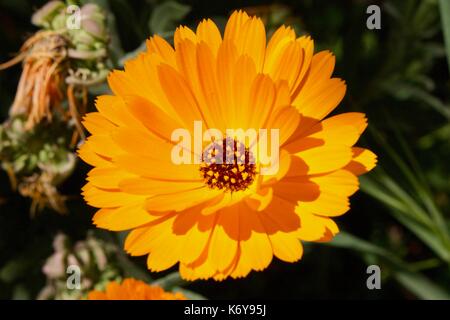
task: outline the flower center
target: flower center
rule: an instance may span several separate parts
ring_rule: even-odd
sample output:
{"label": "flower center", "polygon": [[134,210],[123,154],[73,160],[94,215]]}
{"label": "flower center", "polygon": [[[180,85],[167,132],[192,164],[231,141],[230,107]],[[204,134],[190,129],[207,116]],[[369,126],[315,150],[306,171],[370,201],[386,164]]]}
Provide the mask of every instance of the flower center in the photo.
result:
{"label": "flower center", "polygon": [[233,192],[245,190],[252,184],[256,175],[256,167],[253,155],[245,145],[235,140],[227,138],[222,141],[213,142],[204,149],[202,156],[202,162],[200,166],[200,172],[205,182],[210,188]]}

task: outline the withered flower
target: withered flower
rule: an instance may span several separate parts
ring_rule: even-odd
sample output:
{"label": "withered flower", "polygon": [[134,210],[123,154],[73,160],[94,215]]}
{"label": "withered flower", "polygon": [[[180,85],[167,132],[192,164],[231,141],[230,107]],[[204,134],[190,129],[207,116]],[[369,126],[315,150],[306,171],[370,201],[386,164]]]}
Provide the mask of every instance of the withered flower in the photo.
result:
{"label": "withered flower", "polygon": [[[102,10],[95,4],[84,5],[79,12],[79,23],[71,26],[68,22],[71,17],[67,14],[65,4],[60,1],[51,1],[33,15],[32,23],[41,28],[23,44],[19,54],[11,60],[0,65],[0,70],[10,67],[20,62],[23,62],[23,69],[14,100],[10,110],[11,115],[25,114],[27,118],[26,129],[30,129],[44,119],[51,121],[56,112],[66,120],[72,119],[79,134],[83,136],[82,128],[79,123],[80,117],[86,110],[87,96],[87,86],[96,84],[104,80],[108,70],[106,66],[108,36],[106,32],[106,17]],[[67,98],[66,109],[63,104]]]}
{"label": "withered flower", "polygon": [[[3,167],[8,172],[13,188],[17,188],[22,195],[33,198],[31,213],[48,205],[59,212],[65,212],[64,197],[60,196],[56,187],[72,171],[75,160],[74,148],[80,139],[84,139],[84,133],[80,121],[87,108],[88,100],[88,87],[98,84],[104,81],[109,71],[108,47],[109,37],[106,26],[106,13],[96,4],[87,4],[81,7],[67,5],[62,1],[50,1],[33,15],[31,21],[40,29],[24,42],[18,55],[9,61],[0,65],[1,70],[22,62],[22,71],[15,97],[10,109],[10,118],[1,126],[0,149],[0,158]],[[50,151],[45,149],[28,148],[30,142],[43,147],[49,145],[58,149],[58,153],[64,154],[63,160],[59,161],[57,167],[51,157],[38,157],[39,153],[46,155]],[[30,170],[25,170],[20,164],[30,160]],[[57,143],[58,138],[64,139],[64,143]],[[66,132],[70,132],[71,136],[66,140]],[[42,133],[46,130],[51,130],[48,135]],[[62,125],[67,130],[60,130]],[[52,132],[55,128],[59,128],[56,132]]]}

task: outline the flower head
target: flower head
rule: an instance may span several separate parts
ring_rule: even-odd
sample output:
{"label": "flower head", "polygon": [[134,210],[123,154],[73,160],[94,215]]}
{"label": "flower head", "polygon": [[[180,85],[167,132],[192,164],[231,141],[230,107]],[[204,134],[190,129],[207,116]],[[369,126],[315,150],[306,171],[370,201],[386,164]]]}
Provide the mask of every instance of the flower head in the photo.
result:
{"label": "flower head", "polygon": [[[223,37],[211,19],[202,21],[195,32],[183,26],[175,30],[174,47],[157,35],[147,41],[147,51],[127,63],[124,71],[114,71],[108,78],[113,95],[97,97],[97,112],[85,116],[84,124],[91,135],[79,151],[81,158],[94,167],[90,172],[83,193],[87,203],[99,209],[93,220],[98,227],[117,231],[131,229],[125,244],[126,251],[133,255],[148,255],[147,265],[151,271],[161,271],[178,264],[183,278],[191,280],[212,278],[217,279],[245,277],[251,270],[264,270],[274,257],[289,262],[298,261],[302,255],[301,241],[329,241],[339,230],[331,218],[344,214],[349,208],[349,198],[358,188],[357,176],[375,167],[376,157],[371,151],[353,146],[368,124],[363,113],[345,113],[324,119],[337,106],[344,96],[346,88],[344,81],[332,77],[335,59],[329,51],[314,53],[311,37],[297,37],[292,28],[281,26],[266,43],[265,28],[260,19],[237,10],[229,19]],[[233,134],[224,134],[230,129],[234,130]],[[238,130],[247,134],[239,137]]]}
{"label": "flower head", "polygon": [[152,286],[142,281],[130,278],[127,278],[121,283],[114,281],[107,283],[105,291],[94,290],[88,293],[87,300],[185,300],[186,298],[180,293],[175,293],[165,292],[160,286]]}

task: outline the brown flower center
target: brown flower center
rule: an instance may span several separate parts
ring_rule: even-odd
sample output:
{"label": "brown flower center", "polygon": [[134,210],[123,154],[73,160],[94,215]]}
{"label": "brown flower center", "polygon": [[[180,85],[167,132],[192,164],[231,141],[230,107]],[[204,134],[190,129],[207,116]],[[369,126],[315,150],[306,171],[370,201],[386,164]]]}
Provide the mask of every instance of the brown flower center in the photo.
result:
{"label": "brown flower center", "polygon": [[213,142],[204,149],[202,156],[202,163],[200,166],[200,172],[205,182],[210,188],[233,192],[245,190],[253,183],[256,175],[256,167],[253,155],[245,145],[235,140],[227,138],[217,142]]}

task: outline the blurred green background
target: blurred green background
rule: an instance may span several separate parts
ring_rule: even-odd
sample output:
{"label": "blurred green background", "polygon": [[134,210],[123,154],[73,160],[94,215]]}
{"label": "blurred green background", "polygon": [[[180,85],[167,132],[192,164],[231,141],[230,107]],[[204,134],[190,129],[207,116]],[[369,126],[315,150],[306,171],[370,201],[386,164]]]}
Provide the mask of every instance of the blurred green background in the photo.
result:
{"label": "blurred green background", "polygon": [[[364,111],[369,118],[369,127],[359,145],[370,147],[378,156],[380,162],[374,171],[361,179],[361,191],[351,198],[351,211],[336,220],[342,232],[331,244],[305,244],[305,254],[300,263],[290,264],[274,261],[264,272],[253,272],[245,279],[220,282],[206,281],[183,283],[171,271],[157,274],[145,272],[145,259],[130,259],[122,256],[117,264],[122,273],[137,277],[157,279],[169,275],[166,286],[181,286],[210,299],[246,298],[303,299],[450,299],[450,103],[449,59],[450,55],[450,0],[399,0],[373,1],[355,0],[229,1],[152,1],[100,0],[96,2],[109,11],[109,23],[113,28],[113,63],[119,68],[125,56],[131,56],[151,34],[158,33],[170,40],[175,26],[179,24],[194,26],[203,18],[210,17],[222,27],[232,10],[241,8],[264,18],[269,33],[282,24],[293,25],[299,35],[310,34],[315,41],[316,51],[330,49],[336,56],[335,76],[345,79],[348,86],[346,97],[335,112]],[[94,229],[90,221],[94,210],[86,205],[79,194],[89,167],[79,162],[72,176],[60,186],[61,193],[67,195],[68,215],[59,215],[49,208],[31,218],[29,211],[30,201],[11,190],[7,174],[0,172],[0,299],[34,299],[47,283],[41,267],[53,252],[52,243],[57,232],[64,232],[72,242],[85,239],[88,231]],[[0,61],[7,61],[17,52],[24,40],[37,30],[30,22],[31,14],[46,1],[0,0]],[[13,100],[21,69],[16,66],[0,73],[0,119],[4,121]],[[374,263],[381,267],[382,281],[381,290],[368,290],[366,286],[366,267]],[[366,9],[372,3],[381,7],[381,30],[368,30]],[[115,246],[124,238],[96,230],[94,235]],[[90,93],[91,102],[100,87]]]}

